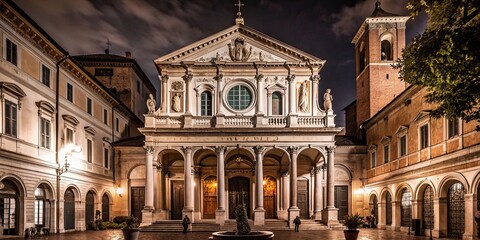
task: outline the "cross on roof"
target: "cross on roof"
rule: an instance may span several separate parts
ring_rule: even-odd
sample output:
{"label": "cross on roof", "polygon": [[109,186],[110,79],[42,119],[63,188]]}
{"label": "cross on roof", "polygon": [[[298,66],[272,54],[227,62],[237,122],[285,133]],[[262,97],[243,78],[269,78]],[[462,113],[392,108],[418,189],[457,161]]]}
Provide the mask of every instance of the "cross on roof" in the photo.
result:
{"label": "cross on roof", "polygon": [[238,18],[241,18],[241,7],[246,6],[240,2],[242,1],[240,0],[238,0],[238,3],[234,5],[238,7],[238,11],[237,14]]}

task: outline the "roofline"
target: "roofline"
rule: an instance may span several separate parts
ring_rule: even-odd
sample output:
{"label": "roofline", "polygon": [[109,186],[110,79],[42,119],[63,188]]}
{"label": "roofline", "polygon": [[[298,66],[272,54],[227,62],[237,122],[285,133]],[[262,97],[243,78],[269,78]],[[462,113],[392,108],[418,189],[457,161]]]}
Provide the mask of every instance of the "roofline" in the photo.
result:
{"label": "roofline", "polygon": [[395,22],[397,23],[406,22],[412,17],[408,16],[386,16],[382,17],[367,17],[362,23],[360,27],[354,36],[351,42],[352,44],[356,44],[361,37],[365,32],[368,24],[372,23],[381,22]]}
{"label": "roofline", "polygon": [[[107,62],[118,63],[122,63],[126,62],[127,63],[131,63],[134,65],[134,69],[139,73],[140,77],[144,79],[148,86],[152,91],[153,89],[156,94],[157,91],[155,87],[150,80],[138,63],[134,58],[127,58],[120,60],[103,60],[105,61],[90,59],[92,60],[86,59],[76,59],[79,57],[85,57],[89,55],[77,55],[72,57],[78,61],[79,62]],[[118,56],[122,57],[120,55],[116,55],[114,56]]]}
{"label": "roofline", "polygon": [[[67,51],[58,43],[42,28],[25,12],[17,5],[11,0],[3,0],[3,2],[9,6],[14,10],[30,24],[34,28],[48,40],[52,44],[65,56],[69,55],[68,51]],[[124,106],[122,107],[127,111],[123,113],[128,113],[134,116],[134,120],[138,120],[142,121],[129,109],[110,91],[97,79],[93,76],[80,65],[73,57],[69,57],[66,62],[71,62],[77,67],[88,77],[97,85],[103,90],[105,91],[107,95],[117,102],[117,107],[119,104]]]}
{"label": "roofline", "polygon": [[236,31],[240,32],[244,31],[252,33],[277,45],[285,49],[290,49],[290,51],[308,58],[302,60],[307,61],[311,63],[309,64],[322,65],[318,70],[319,72],[326,62],[326,61],[298,49],[290,45],[273,38],[252,28],[241,24],[237,24],[228,28],[208,36],[204,38],[190,44],[173,52],[169,53],[158,58],[153,61],[155,65],[164,64],[170,63],[169,59],[194,49],[197,46],[203,43],[212,41],[212,37],[217,38],[224,38],[228,36],[233,34],[232,31]]}
{"label": "roofline", "polygon": [[340,110],[344,111],[348,108],[355,104],[356,104],[357,100],[356,99],[342,109]]}

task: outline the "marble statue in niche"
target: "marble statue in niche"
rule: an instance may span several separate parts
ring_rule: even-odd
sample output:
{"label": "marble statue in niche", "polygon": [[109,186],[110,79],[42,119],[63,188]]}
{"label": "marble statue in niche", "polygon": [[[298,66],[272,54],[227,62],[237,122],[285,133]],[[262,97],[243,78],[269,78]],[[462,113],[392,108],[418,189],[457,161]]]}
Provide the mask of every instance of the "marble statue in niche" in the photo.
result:
{"label": "marble statue in niche", "polygon": [[324,111],[327,112],[331,110],[332,110],[332,104],[333,98],[330,92],[331,92],[331,89],[327,89],[324,95]]}
{"label": "marble statue in niche", "polygon": [[152,94],[149,94],[149,98],[147,100],[146,105],[147,103],[148,114],[151,114],[155,112],[156,100],[154,99]]}
{"label": "marble statue in niche", "polygon": [[232,61],[242,61],[244,62],[248,60],[252,52],[252,45],[248,50],[245,42],[245,38],[239,37],[234,40],[233,40],[231,44],[228,44],[229,54]]}
{"label": "marble statue in niche", "polygon": [[172,98],[172,110],[175,112],[181,112],[181,94],[179,93],[174,93],[174,94]]}
{"label": "marble statue in niche", "polygon": [[308,97],[307,80],[304,81],[304,82],[300,84],[299,91],[298,103],[298,107],[299,111],[304,112],[308,112],[308,105],[309,101]]}

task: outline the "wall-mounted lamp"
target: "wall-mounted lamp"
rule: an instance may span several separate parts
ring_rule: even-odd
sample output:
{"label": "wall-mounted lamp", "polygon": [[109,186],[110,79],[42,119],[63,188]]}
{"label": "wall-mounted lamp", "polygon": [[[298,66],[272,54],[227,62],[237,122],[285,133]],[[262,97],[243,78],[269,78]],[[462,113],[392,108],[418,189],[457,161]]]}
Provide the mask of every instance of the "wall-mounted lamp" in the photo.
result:
{"label": "wall-mounted lamp", "polygon": [[122,189],[119,185],[119,187],[117,187],[116,192],[118,196],[122,197],[122,195],[124,192],[123,187]]}
{"label": "wall-mounted lamp", "polygon": [[68,157],[72,155],[74,153],[80,153],[82,150],[80,146],[73,144],[69,144],[65,146],[65,158],[64,165],[62,166],[59,165],[57,169],[57,173],[59,177],[61,175],[64,173],[68,172],[69,168]]}

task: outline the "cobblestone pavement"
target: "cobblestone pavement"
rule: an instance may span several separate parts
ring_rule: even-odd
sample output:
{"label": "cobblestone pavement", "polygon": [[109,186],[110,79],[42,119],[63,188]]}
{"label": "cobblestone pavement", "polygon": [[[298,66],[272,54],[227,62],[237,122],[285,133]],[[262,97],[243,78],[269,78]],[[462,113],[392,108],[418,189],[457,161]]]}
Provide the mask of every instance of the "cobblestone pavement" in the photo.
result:
{"label": "cobblestone pavement", "polygon": [[[274,231],[275,236],[273,240],[317,240],[321,239],[332,240],[344,240],[343,231],[339,230],[323,230],[321,231],[303,231],[296,233],[293,231]],[[105,230],[103,231],[89,231],[69,233],[59,234],[53,234],[47,237],[36,238],[38,239],[59,240],[124,240],[121,230]],[[360,232],[358,240],[428,240],[428,237],[417,237],[401,232],[397,232],[373,229],[360,229]],[[205,232],[182,233],[174,232],[175,233],[158,232],[154,233],[150,232],[141,232],[140,235],[139,240],[207,240],[211,233]],[[24,239],[22,238],[8,238],[11,239]],[[447,240],[449,239],[442,238],[442,240]]]}

